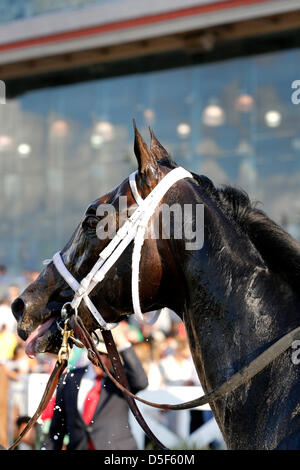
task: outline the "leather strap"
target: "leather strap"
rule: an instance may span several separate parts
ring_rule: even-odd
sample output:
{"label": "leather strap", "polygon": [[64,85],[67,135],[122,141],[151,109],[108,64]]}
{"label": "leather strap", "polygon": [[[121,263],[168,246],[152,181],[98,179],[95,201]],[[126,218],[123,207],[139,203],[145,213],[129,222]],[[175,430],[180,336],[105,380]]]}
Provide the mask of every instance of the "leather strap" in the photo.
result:
{"label": "leather strap", "polygon": [[[144,431],[147,436],[154,442],[156,446],[163,450],[168,450],[158,439],[152,432],[145,421],[138,408],[135,402],[135,396],[129,392],[129,385],[116,347],[111,332],[108,330],[102,330],[102,334],[116,377],[118,377],[119,381],[115,379],[105,365],[101,360],[99,353],[94,344],[91,337],[85,327],[80,318],[81,317],[73,318],[72,324],[75,325],[76,330],[80,332],[80,340],[87,345],[94,355],[93,360],[90,358],[91,354],[89,356],[90,360],[94,363],[101,366],[102,368],[113,382],[121,389],[135,418]],[[99,363],[97,364],[96,357]]]}
{"label": "leather strap", "polygon": [[[127,390],[129,390],[129,385],[116,347],[111,333],[109,330],[104,330],[102,334],[115,374],[115,376],[119,378],[119,383]],[[153,433],[148,426],[140,412],[135,402],[134,398],[125,392],[124,391],[124,395],[133,414],[140,425],[146,434],[154,443],[158,447],[163,450],[168,450],[158,439]]]}
{"label": "leather strap", "polygon": [[137,171],[134,172],[129,175],[129,182],[132,194],[134,198],[136,203],[139,205],[141,205],[143,201],[143,199],[140,195],[137,188],[136,179]]}
{"label": "leather strap", "polygon": [[[300,327],[297,327],[278,340],[252,361],[246,366],[236,373],[219,387],[196,399],[176,405],[154,403],[141,398],[133,394],[123,385],[116,380],[104,365],[105,372],[121,391],[133,399],[141,402],[155,408],[166,410],[181,410],[193,408],[203,405],[222,398],[227,394],[231,392],[244,383],[248,381],[260,372],[281,354],[291,346],[292,342],[300,338]],[[118,367],[117,378],[121,373],[122,364],[117,349],[114,347],[114,355],[109,355],[113,366],[117,363]],[[114,340],[110,331],[101,331],[108,351],[110,347],[110,343],[114,344]],[[89,333],[86,331],[87,336],[90,337]]]}
{"label": "leather strap", "polygon": [[47,406],[50,400],[51,399],[56,388],[59,380],[62,374],[68,363],[68,360],[62,360],[62,362],[57,361],[50,377],[48,381],[43,395],[40,403],[35,413],[27,424],[26,426],[15,441],[7,450],[14,450],[15,448],[20,442],[25,435],[34,425],[40,416]]}

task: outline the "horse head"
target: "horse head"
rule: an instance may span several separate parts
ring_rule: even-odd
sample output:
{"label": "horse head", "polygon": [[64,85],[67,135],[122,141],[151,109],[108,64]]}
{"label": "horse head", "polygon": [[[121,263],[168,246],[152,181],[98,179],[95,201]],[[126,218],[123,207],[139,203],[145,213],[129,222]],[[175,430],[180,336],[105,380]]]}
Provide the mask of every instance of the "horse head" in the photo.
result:
{"label": "horse head", "polygon": [[[29,355],[44,352],[57,353],[61,342],[61,336],[57,324],[63,306],[72,300],[74,292],[56,268],[54,262],[49,260],[37,279],[25,289],[23,293],[12,303],[12,311],[18,323],[18,334],[26,343],[26,350]],[[86,210],[82,219],[70,239],[60,253],[63,263],[71,275],[80,282],[92,269],[102,251],[108,244],[129,213],[137,207],[130,186],[128,177],[119,186],[91,203]],[[139,292],[142,311],[146,312],[168,306],[180,314],[183,295],[180,288],[174,292],[174,286],[179,284],[180,271],[169,254],[169,248],[166,240],[149,238],[143,244],[140,266],[140,279],[142,279]],[[99,309],[105,322],[117,322],[134,311],[130,294],[132,251],[132,242],[106,275],[104,280],[93,289],[89,296],[94,305]],[[136,186],[139,194],[144,200],[164,176],[174,169],[176,165],[150,129],[151,143],[149,148],[138,131],[134,121],[134,150],[138,165],[136,176]],[[78,313],[89,332],[100,327],[85,304],[81,302],[78,309]],[[186,182],[180,181],[176,186],[173,197],[177,196],[179,191],[185,191]],[[120,200],[126,203],[121,208]]]}

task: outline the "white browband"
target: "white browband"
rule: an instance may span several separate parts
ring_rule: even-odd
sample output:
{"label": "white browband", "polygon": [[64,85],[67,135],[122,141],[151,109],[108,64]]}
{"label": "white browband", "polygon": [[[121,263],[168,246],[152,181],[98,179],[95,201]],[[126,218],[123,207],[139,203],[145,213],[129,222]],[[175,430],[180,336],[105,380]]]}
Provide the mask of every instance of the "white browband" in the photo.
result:
{"label": "white browband", "polygon": [[[79,283],[68,270],[65,265],[60,252],[56,253],[52,259],[55,266],[58,271],[75,293],[72,302],[69,303],[76,313],[81,302],[83,300],[90,311],[101,328],[109,330],[118,325],[114,323],[107,323],[89,298],[90,293],[98,283],[102,281],[109,270],[113,266],[129,244],[134,238],[134,247],[132,257],[132,300],[134,313],[139,321],[145,321],[144,316],[150,314],[149,312],[142,315],[139,298],[139,268],[141,252],[148,223],[166,192],[178,181],[184,178],[193,178],[190,172],[181,167],[177,167],[168,173],[163,178],[145,199],[142,199],[138,192],[136,184],[136,171],[129,176],[129,182],[132,194],[138,206],[130,217],[119,229],[114,237],[99,255],[99,259],[85,278]],[[152,324],[158,317],[161,311],[151,313],[151,317],[147,323]],[[52,260],[46,260],[46,263]]]}

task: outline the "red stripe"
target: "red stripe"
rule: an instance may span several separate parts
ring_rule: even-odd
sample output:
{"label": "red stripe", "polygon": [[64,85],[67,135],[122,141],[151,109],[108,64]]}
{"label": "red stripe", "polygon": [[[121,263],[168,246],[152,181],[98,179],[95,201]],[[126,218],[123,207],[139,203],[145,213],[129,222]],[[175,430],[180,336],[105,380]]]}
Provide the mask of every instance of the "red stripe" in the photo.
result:
{"label": "red stripe", "polygon": [[186,8],[169,12],[152,15],[101,25],[91,27],[83,29],[34,38],[26,40],[13,42],[0,45],[0,52],[20,48],[28,47],[61,41],[75,39],[87,36],[109,32],[118,30],[122,30],[158,22],[174,20],[174,19],[228,9],[255,4],[266,3],[273,0],[225,0],[215,4],[209,4]]}

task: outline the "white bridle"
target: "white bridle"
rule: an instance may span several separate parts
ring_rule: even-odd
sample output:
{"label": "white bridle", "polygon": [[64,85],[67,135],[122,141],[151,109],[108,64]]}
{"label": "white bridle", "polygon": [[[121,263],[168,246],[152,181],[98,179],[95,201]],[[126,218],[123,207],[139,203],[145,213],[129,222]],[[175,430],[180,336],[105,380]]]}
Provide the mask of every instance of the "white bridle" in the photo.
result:
{"label": "white bridle", "polygon": [[[132,257],[132,299],[134,314],[139,321],[145,321],[141,310],[139,296],[139,268],[141,252],[148,223],[151,217],[154,213],[159,203],[169,189],[178,181],[185,178],[193,178],[191,173],[181,167],[177,167],[166,174],[146,198],[142,199],[138,192],[136,184],[136,171],[129,176],[129,182],[132,194],[138,206],[133,213],[119,229],[114,237],[109,243],[101,252],[97,261],[86,277],[79,283],[69,271],[65,265],[60,252],[58,252],[51,258],[57,270],[74,292],[74,296],[72,302],[67,303],[74,309],[76,315],[82,299],[101,328],[109,330],[118,325],[114,323],[107,323],[90,299],[89,295],[96,285],[102,281],[109,270],[113,266],[129,244],[134,238],[134,247]],[[153,324],[155,322],[162,310],[158,310],[147,323]],[[43,263],[48,264],[51,260],[47,260]]]}

